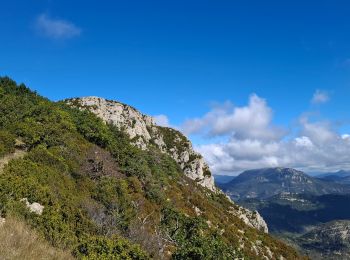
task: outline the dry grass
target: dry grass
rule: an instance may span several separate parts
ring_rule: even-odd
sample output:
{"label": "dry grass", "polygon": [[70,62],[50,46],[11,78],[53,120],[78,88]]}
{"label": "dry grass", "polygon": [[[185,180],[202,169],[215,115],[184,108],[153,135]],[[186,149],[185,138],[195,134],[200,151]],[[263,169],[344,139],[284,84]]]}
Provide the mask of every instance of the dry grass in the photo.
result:
{"label": "dry grass", "polygon": [[17,149],[16,148],[15,152],[4,156],[5,157],[0,158],[0,173],[4,168],[5,166],[10,160],[22,158],[26,153],[26,151]]}
{"label": "dry grass", "polygon": [[11,218],[6,220],[6,222],[0,226],[0,260],[29,260],[36,259],[34,260],[63,259],[68,260],[73,258],[69,252],[65,252],[55,248],[49,245],[46,241],[39,237],[37,233],[33,230],[28,227],[24,222]]}

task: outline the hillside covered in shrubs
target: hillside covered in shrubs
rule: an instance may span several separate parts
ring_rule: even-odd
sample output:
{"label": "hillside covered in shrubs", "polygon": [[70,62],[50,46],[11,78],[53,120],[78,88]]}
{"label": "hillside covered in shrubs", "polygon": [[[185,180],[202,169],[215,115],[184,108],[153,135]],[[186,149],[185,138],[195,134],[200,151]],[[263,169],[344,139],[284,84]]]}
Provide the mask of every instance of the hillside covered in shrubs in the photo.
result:
{"label": "hillside covered in shrubs", "polygon": [[[8,77],[0,78],[0,159],[20,151],[23,155],[8,162],[0,171],[0,216],[6,220],[15,220],[20,223],[24,223],[51,247],[80,259],[232,259],[236,258],[253,259],[300,259],[296,251],[268,235],[248,226],[238,217],[231,213],[238,208],[220,192],[213,192],[185,176],[181,168],[174,159],[159,150],[156,146],[143,150],[131,144],[130,137],[115,125],[107,124],[90,112],[71,107],[62,102],[53,102],[33,92],[22,84],[18,85]],[[38,203],[43,207],[42,214],[29,209],[23,198],[30,203]]]}

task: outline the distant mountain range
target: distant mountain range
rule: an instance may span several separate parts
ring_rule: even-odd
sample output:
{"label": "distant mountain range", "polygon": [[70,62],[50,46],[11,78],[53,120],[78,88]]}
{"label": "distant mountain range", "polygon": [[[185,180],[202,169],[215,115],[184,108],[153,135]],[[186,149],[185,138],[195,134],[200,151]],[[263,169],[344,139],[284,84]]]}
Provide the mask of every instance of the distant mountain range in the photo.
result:
{"label": "distant mountain range", "polygon": [[313,176],[308,175],[301,171],[289,168],[265,168],[254,170],[245,171],[227,183],[221,183],[217,181],[217,185],[223,189],[226,193],[239,204],[251,210],[257,210],[265,220],[269,228],[270,232],[274,234],[300,250],[303,254],[307,254],[312,259],[350,259],[350,206],[350,181],[350,171],[341,171]]}
{"label": "distant mountain range", "polygon": [[218,184],[228,196],[235,200],[239,200],[253,198],[265,199],[283,193],[321,195],[326,194],[339,194],[350,193],[350,185],[345,185],[319,178],[312,177],[300,171],[290,168],[268,168],[245,171],[228,183]]}
{"label": "distant mountain range", "polygon": [[336,172],[330,173],[321,174],[314,177],[324,180],[334,182],[344,184],[350,184],[350,171],[347,171],[341,170]]}

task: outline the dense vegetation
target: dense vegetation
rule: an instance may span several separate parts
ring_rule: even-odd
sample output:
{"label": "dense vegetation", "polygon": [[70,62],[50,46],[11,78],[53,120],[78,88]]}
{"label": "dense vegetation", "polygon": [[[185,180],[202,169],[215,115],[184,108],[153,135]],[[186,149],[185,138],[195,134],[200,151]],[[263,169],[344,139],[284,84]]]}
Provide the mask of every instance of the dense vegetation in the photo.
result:
{"label": "dense vegetation", "polygon": [[[298,257],[295,251],[267,235],[246,226],[242,221],[228,213],[229,208],[233,206],[222,194],[215,194],[199,186],[184,176],[173,159],[156,149],[143,151],[130,144],[129,137],[112,125],[107,125],[91,113],[69,107],[63,103],[54,103],[38,95],[22,85],[18,85],[9,78],[0,78],[0,156],[14,152],[17,144],[22,142],[21,149],[25,148],[28,154],[23,158],[11,161],[0,174],[0,213],[2,217],[19,219],[36,229],[52,246],[69,251],[76,257],[86,259],[146,259],[150,258],[199,259],[231,259],[238,257],[257,259],[251,247],[256,240],[266,250],[259,253],[267,255],[269,247],[274,254],[283,256],[288,259],[294,259]],[[20,199],[27,198],[30,203],[37,202],[45,207],[42,216],[29,211]],[[195,208],[199,209],[201,213],[196,212]]]}

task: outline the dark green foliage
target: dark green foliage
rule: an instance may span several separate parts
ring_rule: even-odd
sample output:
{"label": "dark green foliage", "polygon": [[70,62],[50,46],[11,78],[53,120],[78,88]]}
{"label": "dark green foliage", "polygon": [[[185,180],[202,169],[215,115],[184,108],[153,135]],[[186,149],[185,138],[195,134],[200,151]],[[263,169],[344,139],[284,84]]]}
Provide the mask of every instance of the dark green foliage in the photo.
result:
{"label": "dark green foliage", "polygon": [[104,178],[99,181],[96,194],[94,197],[95,199],[103,204],[107,210],[107,214],[113,217],[114,224],[120,229],[124,231],[130,226],[131,219],[135,217],[135,210],[132,205],[129,187],[127,181],[113,178]]}
{"label": "dark green foliage", "polygon": [[176,130],[166,127],[162,127],[158,126],[158,130],[162,133],[163,139],[166,145],[167,150],[174,148],[181,154],[181,153],[184,149],[189,147],[189,141],[186,137]]}
{"label": "dark green foliage", "polygon": [[75,256],[85,259],[98,260],[118,260],[120,259],[127,260],[131,259],[136,260],[149,259],[149,257],[143,252],[139,246],[131,245],[125,240],[117,236],[113,236],[109,238],[98,236],[93,236],[84,239],[79,243],[77,247],[74,251]]}
{"label": "dark green foliage", "polygon": [[0,157],[5,155],[6,154],[14,152],[15,149],[15,145],[16,141],[15,140],[15,136],[9,132],[8,131],[0,130]]}
{"label": "dark green foliage", "polygon": [[207,177],[210,177],[211,176],[211,172],[210,172],[209,168],[204,168],[204,170],[203,175]]}
{"label": "dark green foliage", "polygon": [[240,256],[233,247],[228,246],[222,239],[222,237],[216,232],[211,232],[207,224],[204,219],[199,217],[195,218],[190,218],[172,209],[167,208],[162,211],[164,217],[161,223],[163,228],[170,238],[174,240],[177,246],[177,248],[173,255],[174,259],[215,259],[233,259]]}

